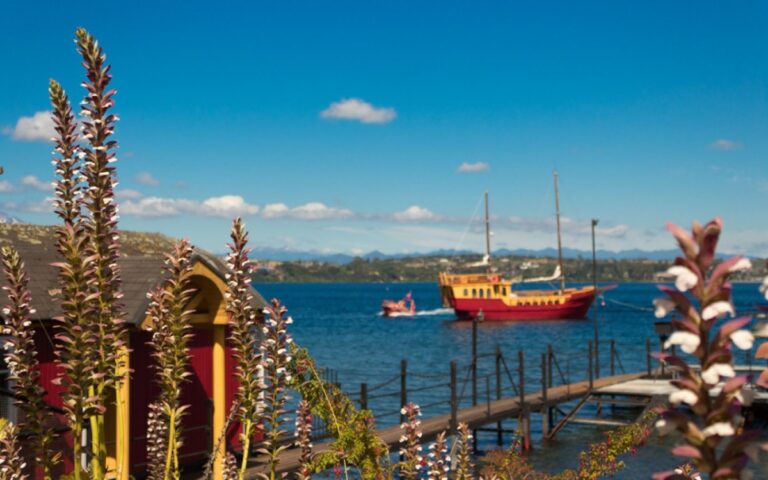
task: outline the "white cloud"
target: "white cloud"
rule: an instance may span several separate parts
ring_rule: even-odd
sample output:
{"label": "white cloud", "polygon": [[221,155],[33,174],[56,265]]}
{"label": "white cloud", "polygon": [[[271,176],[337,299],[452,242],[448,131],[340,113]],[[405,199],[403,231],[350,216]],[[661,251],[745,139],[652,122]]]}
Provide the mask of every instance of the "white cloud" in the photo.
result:
{"label": "white cloud", "polygon": [[119,199],[134,200],[144,197],[142,193],[136,190],[130,189],[120,189],[115,192],[115,196]]}
{"label": "white cloud", "polygon": [[478,162],[472,163],[464,162],[458,167],[457,171],[460,173],[472,173],[485,172],[490,170],[490,165],[485,162]]}
{"label": "white cloud", "polygon": [[248,204],[243,197],[235,195],[224,195],[224,196],[208,198],[202,202],[202,210],[205,215],[215,216],[228,218],[238,216],[253,215],[259,212],[259,206]]}
{"label": "white cloud", "polygon": [[[537,232],[552,233],[556,231],[556,220],[551,218],[545,219],[535,219],[517,216],[512,216],[498,221],[492,220],[492,223],[497,224],[501,227],[513,230],[528,232]],[[591,220],[588,219],[578,220],[567,217],[561,217],[561,229],[564,234],[568,234],[576,236],[591,236]],[[608,225],[604,226],[598,225],[595,230],[597,236],[604,237],[620,238],[625,236],[629,230],[629,226],[622,224],[617,225]]]}
{"label": "white cloud", "polygon": [[727,151],[737,150],[742,148],[742,144],[728,139],[719,139],[709,144],[709,148],[716,150]]}
{"label": "white cloud", "polygon": [[392,108],[375,107],[369,103],[357,98],[349,98],[333,103],[327,108],[321,112],[321,117],[328,119],[337,119],[358,121],[362,123],[371,124],[381,124],[390,122],[396,118],[396,111]]}
{"label": "white cloud", "polygon": [[20,190],[17,186],[10,182],[6,180],[2,180],[1,182],[0,180],[0,193],[10,193],[17,192]]}
{"label": "white cloud", "polygon": [[219,197],[211,197],[201,202],[192,200],[155,197],[148,197],[135,201],[130,199],[120,204],[119,209],[121,214],[150,218],[172,217],[186,214],[229,218],[241,215],[253,215],[259,211],[258,206],[248,204],[242,197],[233,195],[227,195]]}
{"label": "white cloud", "polygon": [[285,216],[290,212],[290,208],[286,204],[282,203],[277,203],[273,204],[269,204],[264,207],[262,211],[262,217],[266,219],[279,218]]}
{"label": "white cloud", "polygon": [[0,203],[0,207],[4,210],[27,213],[52,213],[54,208],[53,206],[54,198],[52,197],[48,197],[39,201],[23,202],[12,202],[14,201]]}
{"label": "white cloud", "polygon": [[35,112],[31,117],[20,117],[17,122],[14,128],[7,128],[3,129],[3,133],[8,135],[15,140],[33,142],[37,141],[50,142],[55,135],[54,124],[50,111]]}
{"label": "white cloud", "polygon": [[149,218],[155,218],[177,216],[186,213],[196,213],[200,211],[200,206],[199,202],[190,200],[155,197],[147,197],[136,201],[129,200],[119,204],[119,211],[121,214]]}
{"label": "white cloud", "polygon": [[282,203],[278,203],[266,205],[262,212],[262,218],[269,219],[286,218],[300,220],[307,220],[312,221],[317,220],[340,219],[347,219],[355,216],[351,210],[343,208],[330,207],[320,202],[311,202],[296,207],[290,208],[286,205]]}
{"label": "white cloud", "polygon": [[30,175],[21,178],[20,183],[22,186],[31,188],[38,191],[45,192],[52,191],[53,187],[52,183],[42,181],[35,176]]}
{"label": "white cloud", "polygon": [[135,176],[135,181],[141,185],[154,187],[160,185],[160,181],[154,177],[151,173],[147,172],[141,172]]}
{"label": "white cloud", "polygon": [[398,222],[417,221],[423,221],[436,220],[438,217],[431,211],[425,208],[414,205],[401,212],[394,213],[391,217]]}

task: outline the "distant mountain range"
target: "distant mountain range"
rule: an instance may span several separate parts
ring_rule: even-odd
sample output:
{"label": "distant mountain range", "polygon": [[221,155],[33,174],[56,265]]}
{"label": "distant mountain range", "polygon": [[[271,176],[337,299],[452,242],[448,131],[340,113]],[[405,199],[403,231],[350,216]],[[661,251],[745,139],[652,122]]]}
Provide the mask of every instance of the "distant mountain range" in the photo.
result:
{"label": "distant mountain range", "polygon": [[12,216],[4,212],[0,212],[0,224],[12,224],[10,225],[22,224],[27,223],[17,217]]}
{"label": "distant mountain range", "polygon": [[[339,264],[346,264],[357,258],[361,258],[369,260],[380,259],[394,259],[425,256],[446,257],[457,255],[482,255],[478,252],[469,250],[442,249],[424,253],[410,253],[388,254],[378,251],[373,251],[359,255],[354,255],[342,253],[328,253],[316,251],[305,251],[265,247],[255,247],[252,252],[251,257],[261,260],[286,261],[318,261]],[[616,260],[635,259],[664,260],[673,258],[680,252],[676,249],[647,251],[636,249],[619,251],[597,250],[598,259],[612,259]],[[495,256],[557,257],[557,252],[556,248],[545,248],[543,249],[500,249],[493,252]],[[584,250],[565,248],[562,255],[567,258],[591,258],[593,252]]]}

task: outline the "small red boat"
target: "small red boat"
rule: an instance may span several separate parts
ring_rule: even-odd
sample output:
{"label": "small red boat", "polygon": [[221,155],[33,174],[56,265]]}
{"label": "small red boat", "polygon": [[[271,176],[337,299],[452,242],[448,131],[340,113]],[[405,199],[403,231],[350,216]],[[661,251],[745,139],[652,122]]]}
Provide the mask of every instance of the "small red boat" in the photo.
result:
{"label": "small red boat", "polygon": [[388,317],[395,316],[413,315],[416,310],[416,305],[411,293],[410,291],[404,298],[398,301],[390,300],[384,300],[382,303],[382,311],[383,315]]}

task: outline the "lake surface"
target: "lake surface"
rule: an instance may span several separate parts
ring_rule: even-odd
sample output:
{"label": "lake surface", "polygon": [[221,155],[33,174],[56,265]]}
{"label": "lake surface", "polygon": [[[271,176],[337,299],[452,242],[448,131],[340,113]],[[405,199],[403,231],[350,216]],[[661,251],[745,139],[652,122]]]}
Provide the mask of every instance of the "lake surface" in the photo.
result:
{"label": "lake surface", "polygon": [[[368,383],[370,408],[375,411],[380,428],[398,423],[400,359],[408,360],[408,388],[423,389],[408,398],[424,407],[425,416],[449,412],[449,362],[455,360],[459,366],[459,384],[463,386],[462,405],[471,405],[471,382],[465,382],[471,357],[472,322],[456,322],[451,311],[442,308],[437,285],[433,283],[412,284],[257,284],[253,286],[266,298],[281,298],[294,320],[291,330],[297,343],[308,349],[320,366],[333,369],[343,389],[356,399],[362,382]],[[501,349],[510,375],[517,381],[518,350],[524,352],[526,367],[526,392],[539,390],[541,383],[541,354],[552,344],[561,371],[569,380],[584,379],[587,373],[587,343],[594,338],[594,322],[589,319],[568,321],[508,322],[486,322],[478,326],[478,350],[481,355]],[[621,364],[627,372],[646,370],[645,340],[651,337],[654,350],[658,350],[659,341],[654,329],[652,300],[661,295],[654,284],[621,284],[597,300],[602,374],[607,374],[609,366],[609,340],[614,339]],[[583,425],[568,425],[555,441],[540,449],[538,441],[530,459],[539,469],[554,472],[578,466],[578,453],[594,441],[601,441],[603,428]],[[630,468],[615,478],[649,478],[650,473],[674,466],[676,462],[667,451],[669,439],[654,439],[635,456],[627,459]],[[379,313],[382,299],[399,299],[411,291],[420,314],[414,317],[384,318]],[[478,363],[478,402],[485,403],[487,389],[495,399],[495,369],[493,356],[483,356]],[[756,284],[735,284],[734,301],[737,312],[752,311],[761,298]],[[496,433],[479,433],[480,449],[495,448]],[[541,425],[536,414],[532,420],[534,437],[540,437]],[[504,370],[502,384],[506,392],[512,390]],[[632,419],[637,411],[621,411],[620,415]],[[508,421],[504,428],[514,429],[516,422]],[[505,445],[509,445],[511,434],[505,434]],[[749,361],[743,354],[737,363]],[[591,415],[586,406],[581,415]]]}

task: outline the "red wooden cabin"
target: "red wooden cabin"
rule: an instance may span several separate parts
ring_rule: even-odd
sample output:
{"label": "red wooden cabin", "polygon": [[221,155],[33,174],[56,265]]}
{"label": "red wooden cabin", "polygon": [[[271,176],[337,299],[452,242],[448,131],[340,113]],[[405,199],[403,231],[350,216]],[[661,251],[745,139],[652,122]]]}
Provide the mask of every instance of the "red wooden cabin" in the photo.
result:
{"label": "red wooden cabin", "polygon": [[[185,438],[180,460],[187,470],[202,465],[207,461],[228,417],[237,387],[231,348],[228,344],[228,329],[224,301],[226,267],[221,260],[203,250],[195,250],[192,282],[196,291],[189,305],[193,311],[193,338],[190,343],[193,374],[183,388],[182,402],[191,406],[183,421]],[[112,408],[107,411],[107,431],[109,447],[113,450],[119,435],[131,445],[124,476],[139,476],[146,471],[146,440],[148,405],[157,398],[158,389],[153,378],[151,349],[147,344],[151,334],[146,329],[147,291],[160,284],[163,279],[163,258],[160,254],[126,256],[121,262],[125,310],[129,330],[131,381],[117,396],[129,405],[128,427],[124,432],[116,429]],[[51,319],[61,314],[55,297],[60,293],[56,271],[50,264],[60,259],[51,242],[32,242],[18,240],[13,242],[21,254],[29,273],[33,307],[35,308],[36,344],[41,373],[41,383],[47,392],[46,401],[55,411],[61,408],[60,388],[52,382],[59,374],[54,355],[56,323]],[[12,389],[7,380],[7,370],[0,371],[0,388],[7,395],[0,395],[0,416],[16,421],[18,412],[7,392]],[[65,454],[60,473],[71,472],[74,459],[69,457],[72,439],[61,416],[57,414],[57,427],[62,430],[59,441]],[[230,424],[226,433],[226,448],[239,451],[239,425]],[[263,298],[254,290],[255,303],[259,310],[265,305]],[[0,304],[5,305],[8,299],[0,294]],[[0,286],[6,284],[3,277]]]}

